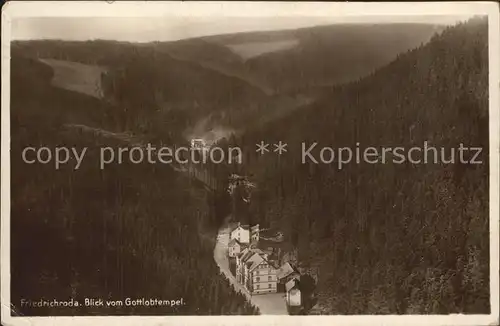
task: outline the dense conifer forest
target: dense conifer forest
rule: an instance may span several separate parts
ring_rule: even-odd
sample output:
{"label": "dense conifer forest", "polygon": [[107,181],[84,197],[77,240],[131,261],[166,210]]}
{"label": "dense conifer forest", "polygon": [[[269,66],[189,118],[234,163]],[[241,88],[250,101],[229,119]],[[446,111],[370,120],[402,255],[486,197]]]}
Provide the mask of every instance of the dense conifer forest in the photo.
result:
{"label": "dense conifer forest", "polygon": [[[488,43],[487,22],[480,18],[447,29],[433,37],[430,43],[400,54],[396,60],[366,78],[329,90],[320,101],[292,116],[245,135],[235,142],[245,148],[250,162],[246,168],[259,186],[253,197],[250,216],[257,222],[282,228],[298,252],[299,261],[306,266],[319,268],[319,311],[340,314],[385,313],[411,314],[484,313],[489,311],[488,94]],[[395,163],[389,158],[386,163],[375,164],[350,162],[338,169],[338,160],[328,164],[301,161],[301,143],[337,148],[376,147],[423,147],[424,141],[437,148],[446,147],[446,158],[450,160],[450,149],[460,146],[482,147],[481,165],[461,164],[456,157],[456,164],[427,164]],[[262,157],[254,152],[255,144],[264,139],[270,145],[281,140],[289,144],[288,152],[278,157],[268,154]],[[319,150],[314,150],[315,159],[319,159]]]}
{"label": "dense conifer forest", "polygon": [[[64,128],[64,123],[77,121],[105,128],[110,126],[105,113],[109,106],[91,98],[49,86],[51,69],[35,61],[14,57],[12,61],[11,152],[12,182],[11,197],[11,277],[12,301],[15,313],[22,315],[119,315],[123,314],[166,315],[257,314],[257,310],[246,302],[243,296],[235,293],[215,264],[212,251],[217,227],[227,212],[227,203],[220,194],[210,194],[184,176],[164,165],[138,164],[111,165],[103,171],[99,169],[99,146],[124,146],[118,142]],[[73,170],[74,165],[66,165],[57,170],[50,164],[26,164],[22,159],[22,150],[28,146],[54,148],[65,146],[80,150],[89,147],[83,163],[78,170]],[[123,300],[128,297],[167,300],[183,299],[184,305],[175,307],[84,307],[83,298]],[[80,307],[32,308],[20,305],[21,299],[34,300],[71,300],[79,300]]]}

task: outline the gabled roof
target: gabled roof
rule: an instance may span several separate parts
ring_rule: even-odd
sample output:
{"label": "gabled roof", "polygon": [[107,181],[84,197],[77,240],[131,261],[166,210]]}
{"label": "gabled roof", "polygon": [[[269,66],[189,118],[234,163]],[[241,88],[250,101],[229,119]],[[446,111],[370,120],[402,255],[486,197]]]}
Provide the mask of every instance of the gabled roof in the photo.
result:
{"label": "gabled roof", "polygon": [[298,288],[299,284],[299,281],[295,278],[291,280],[285,284],[285,287],[287,292],[296,287]]}
{"label": "gabled roof", "polygon": [[281,279],[285,277],[286,277],[294,272],[295,270],[290,263],[287,262],[281,266],[278,271],[277,277],[279,278],[277,279]]}
{"label": "gabled roof", "polygon": [[246,248],[248,247],[248,243],[244,243],[237,240],[239,239],[233,239],[230,241],[229,242],[228,246],[232,246],[233,245],[236,243],[237,244],[242,248]]}
{"label": "gabled roof", "polygon": [[254,254],[249,260],[247,263],[250,263],[250,266],[247,265],[250,271],[252,271],[263,262],[264,262],[264,258],[259,254]]}
{"label": "gabled roof", "polygon": [[257,248],[245,248],[238,257],[241,263],[245,264],[248,268],[252,271],[259,265],[263,262],[266,262],[271,268],[277,269],[278,267],[275,261],[271,260],[264,251]]}
{"label": "gabled roof", "polygon": [[260,252],[259,256],[263,259],[262,260],[259,264],[254,267],[252,268],[256,268],[259,265],[264,262],[268,264],[271,268],[276,269],[278,269],[278,265],[276,261],[275,260],[274,261],[272,256],[267,256],[265,253],[258,249],[255,249],[255,250]]}
{"label": "gabled roof", "polygon": [[251,225],[251,230],[254,231],[256,230],[259,231],[259,224],[257,224],[252,226]]}
{"label": "gabled roof", "polygon": [[247,262],[251,260],[253,256],[259,255],[252,250],[251,249],[245,257],[243,257],[242,261],[246,263]]}
{"label": "gabled roof", "polygon": [[254,252],[253,252],[247,248],[240,254],[239,258],[240,257],[241,262],[245,263],[253,254],[254,256]]}
{"label": "gabled roof", "polygon": [[233,238],[229,243],[228,246],[232,246],[238,244],[240,247],[244,245],[236,239]]}
{"label": "gabled roof", "polygon": [[249,249],[248,248],[244,248],[237,256],[237,258],[242,259],[243,256],[247,253],[248,253]]}
{"label": "gabled roof", "polygon": [[249,225],[237,225],[233,230],[232,228],[231,233],[240,228],[246,231],[250,230],[249,229]]}

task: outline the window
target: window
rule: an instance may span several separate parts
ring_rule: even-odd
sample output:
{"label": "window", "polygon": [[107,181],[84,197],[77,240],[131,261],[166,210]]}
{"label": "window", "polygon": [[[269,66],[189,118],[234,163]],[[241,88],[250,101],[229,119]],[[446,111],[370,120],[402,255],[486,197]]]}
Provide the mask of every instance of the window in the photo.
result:
{"label": "window", "polygon": [[272,284],[268,284],[268,288],[271,288],[272,286]]}
{"label": "window", "polygon": [[256,289],[259,289],[259,285],[256,285]]}
{"label": "window", "polygon": [[260,281],[260,277],[256,277],[256,282],[259,282]]}
{"label": "window", "polygon": [[268,280],[271,281],[272,280],[272,276],[268,276]]}

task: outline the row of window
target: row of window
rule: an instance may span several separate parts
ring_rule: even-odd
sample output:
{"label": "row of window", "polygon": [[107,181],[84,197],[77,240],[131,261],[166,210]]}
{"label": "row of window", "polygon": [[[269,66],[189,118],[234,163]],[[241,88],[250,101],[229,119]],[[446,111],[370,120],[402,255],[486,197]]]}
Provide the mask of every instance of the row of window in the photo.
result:
{"label": "row of window", "polygon": [[[268,281],[272,281],[272,279],[273,281],[272,276],[268,276]],[[256,282],[259,282],[260,281],[260,277],[256,277]]]}
{"label": "row of window", "polygon": [[263,271],[261,271],[257,270],[256,273],[256,275],[262,274],[261,273],[265,275],[268,274],[276,274],[273,270]]}
{"label": "row of window", "polygon": [[[273,288],[276,286],[272,283],[270,283],[269,285],[268,283],[268,288]],[[255,284],[255,288],[256,290],[260,289],[260,285],[258,283],[256,286]]]}

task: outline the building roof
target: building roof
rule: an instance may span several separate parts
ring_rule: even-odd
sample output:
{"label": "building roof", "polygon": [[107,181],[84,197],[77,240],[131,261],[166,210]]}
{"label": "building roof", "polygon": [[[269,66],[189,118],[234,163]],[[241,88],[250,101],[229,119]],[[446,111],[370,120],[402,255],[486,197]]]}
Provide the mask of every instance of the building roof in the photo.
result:
{"label": "building roof", "polygon": [[291,264],[287,262],[281,266],[278,271],[277,277],[279,278],[277,279],[281,279],[295,272],[295,270]]}
{"label": "building roof", "polygon": [[251,230],[254,231],[259,231],[259,224],[258,224],[251,226]]}
{"label": "building roof", "polygon": [[251,258],[247,263],[247,264],[250,263],[250,266],[247,265],[250,271],[252,271],[263,262],[264,262],[264,258],[259,254],[254,254]]}
{"label": "building roof", "polygon": [[244,263],[255,253],[247,248],[244,250],[243,250],[239,257],[241,261],[242,262]]}
{"label": "building roof", "polygon": [[237,244],[241,247],[245,247],[245,249],[247,245],[242,243],[236,239],[233,238],[228,244],[228,246],[232,246]]}
{"label": "building roof", "polygon": [[243,263],[250,269],[254,268],[254,266],[258,266],[253,264],[255,263],[259,263],[263,260],[262,259],[261,255],[253,250],[249,250],[241,259],[242,264]]}
{"label": "building roof", "polygon": [[252,232],[256,232],[260,230],[260,228],[259,224],[252,225],[248,224],[242,224],[239,222],[235,223],[230,223],[230,227],[231,233],[235,230],[241,227],[244,230],[251,230]]}
{"label": "building roof", "polygon": [[239,225],[241,224],[237,225],[231,230],[231,233],[238,229],[239,228],[240,228],[247,231],[249,230],[249,225]]}
{"label": "building roof", "polygon": [[273,261],[268,259],[267,254],[263,251],[259,249],[253,249],[245,248],[238,257],[239,257],[241,263],[245,264],[248,269],[252,271],[263,262],[265,262],[273,268],[277,268],[276,263]]}
{"label": "building roof", "polygon": [[[264,255],[261,255],[263,259],[263,262],[267,263],[270,267],[277,270],[279,266],[278,264],[276,255],[273,254],[269,255],[265,253],[262,254]],[[258,248],[257,250],[259,250]]]}
{"label": "building roof", "polygon": [[236,257],[237,259],[241,259],[249,250],[247,246],[246,248],[245,248],[238,253]]}
{"label": "building roof", "polygon": [[299,284],[299,281],[295,278],[291,280],[285,284],[285,287],[287,292],[296,287],[298,288]]}
{"label": "building roof", "polygon": [[255,251],[250,250],[248,254],[241,260],[246,263],[247,262],[251,261],[252,257],[257,256],[261,256],[254,252]]}

